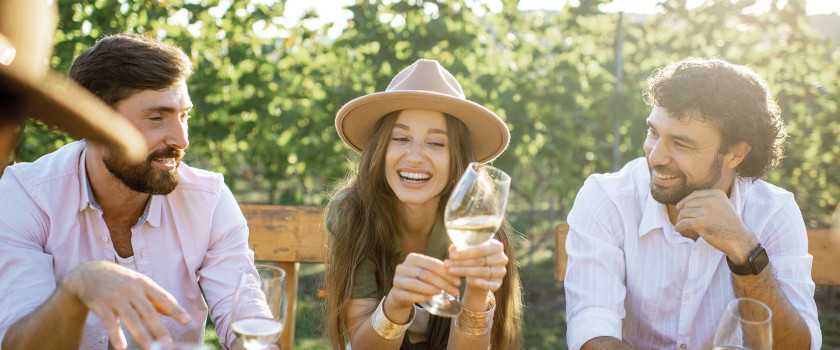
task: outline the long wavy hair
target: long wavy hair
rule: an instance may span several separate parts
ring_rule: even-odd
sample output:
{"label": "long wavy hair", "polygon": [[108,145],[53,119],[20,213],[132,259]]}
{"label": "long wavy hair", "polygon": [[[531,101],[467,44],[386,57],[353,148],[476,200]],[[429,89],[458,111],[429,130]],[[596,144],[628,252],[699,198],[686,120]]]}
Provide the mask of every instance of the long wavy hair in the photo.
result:
{"label": "long wavy hair", "polygon": [[[333,349],[345,349],[348,320],[345,312],[351,301],[355,272],[363,261],[370,260],[375,263],[379,295],[384,296],[391,289],[396,267],[401,258],[392,251],[397,239],[397,219],[396,206],[399,201],[385,179],[385,156],[393,128],[400,110],[388,114],[379,120],[374,134],[363,150],[355,171],[333,196],[327,208],[327,215],[335,215],[339,224],[331,229],[332,242],[325,275],[325,318],[326,334]],[[504,244],[504,252],[509,258],[507,273],[499,290],[495,292],[497,304],[491,334],[491,348],[496,349],[516,349],[520,347],[522,307],[522,292],[512,230],[506,220],[495,237]],[[469,131],[459,119],[449,115],[445,115],[449,138],[450,170],[450,181],[440,194],[439,213],[443,211],[446,202],[454,187],[455,179],[460,178],[469,163],[475,159]],[[445,349],[448,341],[449,331],[449,319],[431,317],[429,338],[430,349]]]}

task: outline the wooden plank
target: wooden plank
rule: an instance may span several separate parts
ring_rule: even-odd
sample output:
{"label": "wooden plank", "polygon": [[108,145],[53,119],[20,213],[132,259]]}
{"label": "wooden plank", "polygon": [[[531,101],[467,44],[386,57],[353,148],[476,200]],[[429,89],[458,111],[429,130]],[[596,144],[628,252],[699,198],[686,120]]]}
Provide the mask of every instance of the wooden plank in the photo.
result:
{"label": "wooden plank", "polygon": [[325,262],[326,246],[326,232],[323,226],[323,207],[260,205],[240,205],[249,227],[249,246],[255,253],[255,261],[276,262],[278,266],[286,271],[287,305],[287,314],[283,332],[280,340],[281,350],[294,349],[295,316],[296,314],[299,274],[299,262],[320,263]]}
{"label": "wooden plank", "polygon": [[241,208],[248,222],[250,232],[249,243],[251,248],[255,253],[255,259],[261,261],[288,262],[324,263],[327,250],[326,244],[327,240],[322,207],[306,206],[247,205],[246,205],[242,205]]}
{"label": "wooden plank", "polygon": [[277,265],[286,272],[287,312],[285,323],[280,341],[281,349],[294,349],[295,318],[296,310],[296,305],[298,289],[299,263],[289,262],[282,262]]}
{"label": "wooden plank", "polygon": [[[840,232],[837,238],[832,239],[832,232],[828,229],[808,229],[809,253],[813,256],[812,273],[812,279],[816,285],[831,286],[836,286],[840,285]],[[561,282],[565,279],[567,263],[568,258],[565,249],[565,243],[569,228],[567,224],[558,225],[556,241],[556,254],[555,279]]]}
{"label": "wooden plank", "polygon": [[812,275],[815,284],[820,285],[836,286],[840,285],[840,243],[836,239],[832,241],[832,232],[828,229],[808,229],[809,249],[809,253],[813,256]]}
{"label": "wooden plank", "polygon": [[567,234],[568,236],[569,226],[566,224],[560,224],[558,228],[556,236],[556,250],[557,254],[555,256],[556,258],[555,279],[560,282],[564,281],[565,277],[567,261],[568,258],[565,249],[565,245]]}

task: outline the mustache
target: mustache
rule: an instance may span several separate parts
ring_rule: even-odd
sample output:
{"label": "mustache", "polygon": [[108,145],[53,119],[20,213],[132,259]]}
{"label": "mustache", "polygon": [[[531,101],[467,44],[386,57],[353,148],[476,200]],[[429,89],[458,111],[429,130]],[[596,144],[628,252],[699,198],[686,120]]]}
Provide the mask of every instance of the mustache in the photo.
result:
{"label": "mustache", "polygon": [[176,149],[171,147],[167,147],[155,151],[149,155],[148,160],[152,161],[150,160],[161,158],[175,158],[179,163],[182,158],[184,154],[184,150],[180,149]]}

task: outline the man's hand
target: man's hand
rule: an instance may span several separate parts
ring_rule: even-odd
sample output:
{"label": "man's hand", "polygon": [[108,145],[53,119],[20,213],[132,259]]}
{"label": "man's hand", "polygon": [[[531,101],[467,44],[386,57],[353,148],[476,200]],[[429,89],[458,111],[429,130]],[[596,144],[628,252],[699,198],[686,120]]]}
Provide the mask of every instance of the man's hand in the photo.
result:
{"label": "man's hand", "polygon": [[82,264],[75,269],[64,279],[62,286],[70,296],[74,296],[86,307],[100,318],[107,330],[113,347],[117,349],[125,349],[127,345],[125,337],[120,326],[120,321],[127,327],[136,341],[144,347],[156,340],[171,343],[172,339],[161,321],[160,314],[170,316],[184,324],[190,322],[190,317],[183,308],[178,305],[174,297],[146,276],[113,263],[102,261],[93,261]]}
{"label": "man's hand", "polygon": [[756,238],[747,228],[738,216],[731,202],[724,192],[718,189],[696,190],[675,205],[679,212],[675,227],[676,231],[681,232],[694,231],[712,246],[726,254],[733,263],[740,264],[746,262],[750,254],[759,244]]}

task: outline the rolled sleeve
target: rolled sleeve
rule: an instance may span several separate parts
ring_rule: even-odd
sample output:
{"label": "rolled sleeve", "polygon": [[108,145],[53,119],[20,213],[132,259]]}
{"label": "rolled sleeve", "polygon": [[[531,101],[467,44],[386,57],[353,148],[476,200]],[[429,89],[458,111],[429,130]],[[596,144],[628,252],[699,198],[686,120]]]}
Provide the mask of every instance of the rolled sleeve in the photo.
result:
{"label": "rolled sleeve", "polygon": [[808,326],[811,337],[811,349],[821,349],[822,337],[814,295],[815,287],[811,274],[813,258],[808,252],[808,239],[804,221],[797,205],[791,196],[769,222],[764,231],[762,240],[769,257],[772,274],[778,283],[782,292],[793,308],[797,310]]}
{"label": "rolled sleeve", "polygon": [[611,225],[603,219],[617,217],[617,208],[608,201],[602,200],[607,196],[595,182],[587,181],[579,193],[567,220],[570,226],[570,231],[566,243],[568,262],[565,284],[567,319],[567,340],[570,349],[578,349],[590,339],[601,336],[609,336],[622,340],[622,321],[625,316],[624,299],[626,294],[624,253],[621,247],[623,243],[620,225]]}
{"label": "rolled sleeve", "polygon": [[53,269],[53,257],[44,251],[43,245],[46,217],[40,209],[32,200],[20,184],[12,171],[7,170],[0,182],[0,191],[3,195],[0,205],[0,272],[0,334],[0,344],[8,330],[13,324],[33,311],[47,300],[56,287],[56,281]]}
{"label": "rolled sleeve", "polygon": [[235,336],[230,328],[233,297],[241,271],[246,268],[254,269],[254,254],[248,247],[248,229],[246,221],[230,190],[222,183],[221,199],[213,214],[212,220],[210,245],[198,272],[201,286],[208,304],[210,316],[214,323],[221,343],[231,346],[235,340]]}
{"label": "rolled sleeve", "polygon": [[621,320],[614,311],[595,307],[591,307],[580,311],[575,317],[575,322],[568,322],[567,335],[569,349],[579,349],[588,341],[594,338],[605,336],[613,337],[617,339],[622,339],[621,328],[622,327]]}

